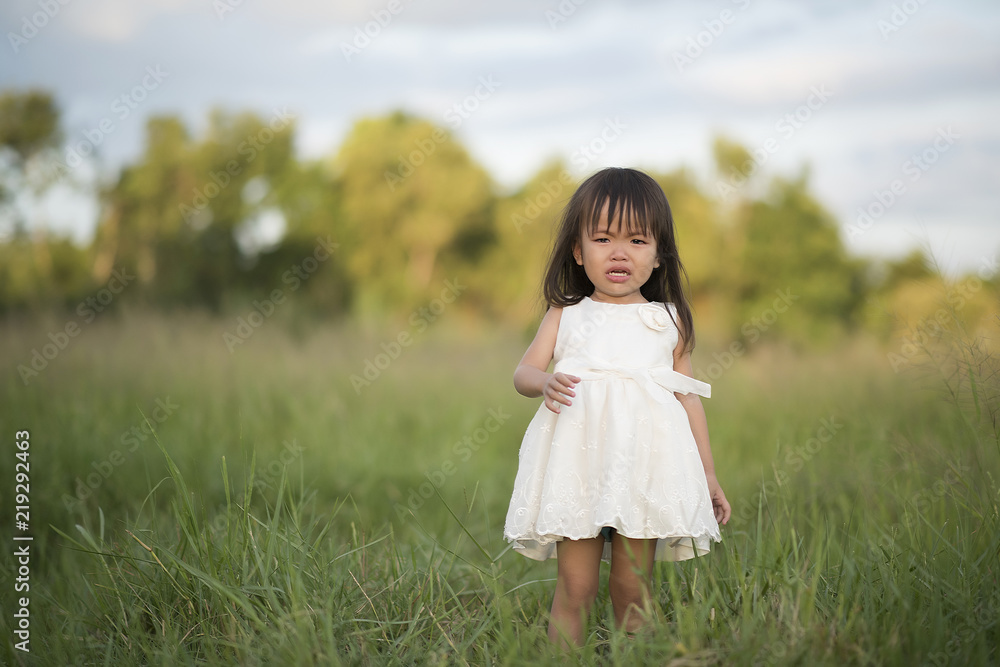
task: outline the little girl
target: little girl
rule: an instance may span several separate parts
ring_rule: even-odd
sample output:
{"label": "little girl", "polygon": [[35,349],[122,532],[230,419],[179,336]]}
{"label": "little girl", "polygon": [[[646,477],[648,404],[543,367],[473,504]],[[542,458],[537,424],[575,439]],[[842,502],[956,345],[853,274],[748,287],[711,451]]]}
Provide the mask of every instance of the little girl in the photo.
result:
{"label": "little girl", "polygon": [[[695,340],[691,313],[680,285],[682,266],[677,253],[671,211],[663,191],[651,177],[633,169],[607,168],[586,179],[567,203],[544,280],[544,297],[550,307],[514,375],[515,388],[524,396],[545,398],[524,434],[504,535],[517,551],[534,560],[558,559],[557,583],[547,632],[553,642],[582,644],[586,617],[597,595],[600,560],[611,561],[610,590],[617,626],[633,633],[644,624],[640,611],[651,609],[650,582],[654,560],[682,560],[709,553],[709,540],[721,541],[719,526],[728,522],[731,509],[715,475],[704,410],[698,396],[710,397],[710,385],[692,378],[690,355]],[[553,373],[546,372],[554,359]]]}

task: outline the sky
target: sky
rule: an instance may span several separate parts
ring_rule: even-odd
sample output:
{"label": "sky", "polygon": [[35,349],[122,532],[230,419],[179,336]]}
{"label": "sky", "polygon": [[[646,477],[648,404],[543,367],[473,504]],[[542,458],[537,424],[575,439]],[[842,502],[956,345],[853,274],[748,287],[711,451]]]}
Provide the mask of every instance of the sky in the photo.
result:
{"label": "sky", "polygon": [[[298,156],[309,159],[332,156],[357,119],[403,109],[448,128],[493,176],[501,192],[515,189],[548,161],[560,156],[580,178],[610,164],[665,171],[687,166],[706,190],[716,193],[755,192],[774,175],[793,177],[807,167],[812,190],[838,221],[846,248],[854,255],[896,257],[923,247],[949,276],[979,269],[1000,253],[1000,3],[983,0],[827,1],[735,0],[679,2],[567,0],[488,3],[451,0],[378,0],[346,3],[303,0],[8,0],[0,6],[0,89],[40,87],[55,94],[69,146],[97,147],[79,173],[82,178],[108,178],[143,153],[144,122],[152,114],[179,114],[196,137],[203,137],[210,109],[253,110],[266,120],[284,112],[295,115]],[[33,223],[86,241],[92,236],[99,212],[93,199],[63,189],[32,209]],[[741,186],[742,174],[716,175],[710,146],[717,135],[740,142],[756,156],[744,169],[758,176]]]}

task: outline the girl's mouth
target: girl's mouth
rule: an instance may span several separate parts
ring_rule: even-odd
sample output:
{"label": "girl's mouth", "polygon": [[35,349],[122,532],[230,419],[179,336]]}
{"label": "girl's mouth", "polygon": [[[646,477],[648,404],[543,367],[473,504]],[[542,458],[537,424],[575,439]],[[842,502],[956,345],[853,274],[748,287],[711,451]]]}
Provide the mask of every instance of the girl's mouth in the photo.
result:
{"label": "girl's mouth", "polygon": [[629,279],[630,275],[627,271],[623,270],[612,270],[605,273],[610,281],[618,283],[624,282]]}

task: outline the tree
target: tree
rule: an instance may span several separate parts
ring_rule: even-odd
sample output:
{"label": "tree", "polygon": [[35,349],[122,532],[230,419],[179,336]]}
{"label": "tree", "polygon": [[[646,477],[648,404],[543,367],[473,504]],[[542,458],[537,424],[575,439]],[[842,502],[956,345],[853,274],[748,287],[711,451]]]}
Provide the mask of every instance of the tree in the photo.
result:
{"label": "tree", "polygon": [[748,329],[754,335],[784,334],[800,342],[830,340],[838,329],[851,324],[864,295],[863,262],[848,258],[840,240],[836,221],[808,191],[809,170],[804,167],[798,177],[790,180],[775,176],[766,199],[751,203],[742,231],[745,242],[740,259],[738,327],[745,336]]}
{"label": "tree", "polygon": [[147,294],[155,300],[203,303],[219,309],[226,292],[243,284],[248,266],[237,239],[245,224],[267,206],[274,205],[273,183],[282,182],[295,166],[293,151],[294,123],[263,120],[253,113],[229,114],[215,110],[211,115],[207,136],[201,143],[194,143],[180,119],[171,116],[153,117],[146,124],[146,150],[139,162],[122,169],[118,181],[102,193],[106,209],[95,239],[95,276],[99,278],[119,262],[133,269]]}
{"label": "tree", "polygon": [[22,92],[8,91],[0,94],[0,244],[0,309],[15,307],[21,308],[62,302],[65,306],[89,287],[86,269],[86,252],[67,239],[50,237],[43,224],[33,225],[29,234],[28,221],[21,205],[22,200],[39,202],[65,174],[57,158],[57,151],[63,140],[58,109],[49,93],[36,90]]}
{"label": "tree", "polygon": [[759,148],[756,155],[738,142],[720,135],[713,138],[712,149],[716,172],[714,195],[723,208],[737,206],[748,197],[757,196],[761,177],[761,170],[766,157],[762,160]]}
{"label": "tree", "polygon": [[37,197],[44,193],[56,181],[56,171],[52,168],[54,163],[54,151],[61,143],[63,138],[59,123],[59,112],[50,94],[43,91],[29,90],[25,92],[7,91],[0,95],[0,208],[8,218],[11,236],[19,236],[25,232],[25,219],[14,203],[15,196],[21,192],[30,193]]}
{"label": "tree", "polygon": [[725,240],[714,201],[701,191],[689,170],[683,167],[669,173],[654,176],[666,194],[674,222],[679,255],[691,282],[692,298],[702,298],[725,284],[726,270],[732,263],[727,261]]}
{"label": "tree", "polygon": [[577,186],[576,179],[571,176],[562,161],[555,160],[546,164],[518,190],[497,200],[493,217],[494,241],[473,280],[475,289],[483,295],[488,304],[486,312],[534,330],[545,308],[541,295],[542,280],[562,211]]}
{"label": "tree", "polygon": [[333,161],[344,211],[343,245],[345,261],[356,286],[355,308],[362,313],[401,312],[421,306],[442,290],[437,281],[457,277],[449,275],[456,265],[443,266],[442,259],[455,256],[449,251],[482,237],[489,225],[488,212],[492,199],[490,178],[446,130],[398,111],[388,116],[357,121]]}
{"label": "tree", "polygon": [[190,138],[181,120],[174,117],[153,117],[146,122],[146,150],[138,163],[123,168],[116,183],[101,189],[104,213],[96,231],[93,246],[95,250],[94,278],[99,282],[105,281],[115,265],[123,264],[136,273],[141,284],[150,285],[156,277],[160,263],[161,243],[178,235],[186,227],[178,206],[179,192],[186,182],[193,180],[190,163]]}

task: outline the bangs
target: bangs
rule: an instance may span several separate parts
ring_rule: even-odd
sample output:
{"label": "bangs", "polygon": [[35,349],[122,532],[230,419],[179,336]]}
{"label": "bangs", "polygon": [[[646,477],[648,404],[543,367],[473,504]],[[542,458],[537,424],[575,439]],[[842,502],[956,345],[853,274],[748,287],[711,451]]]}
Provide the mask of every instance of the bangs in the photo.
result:
{"label": "bangs", "polygon": [[653,238],[657,236],[656,212],[658,208],[651,192],[626,174],[614,174],[626,178],[608,178],[591,190],[583,204],[580,225],[580,230],[592,235],[602,232],[601,220],[603,209],[607,209],[607,227],[616,226],[618,230],[624,229],[627,234],[642,234]]}
{"label": "bangs", "polygon": [[647,302],[675,303],[679,319],[670,318],[684,330],[684,351],[694,349],[694,334],[691,314],[684,291],[684,281],[688,278],[678,256],[672,212],[664,190],[653,177],[634,168],[607,167],[586,178],[572,195],[563,211],[545,272],[542,293],[548,308],[563,308],[574,305],[595,293],[595,288],[577,254],[583,241],[605,231],[605,225],[622,236],[643,235],[654,241],[658,265],[638,291]]}

